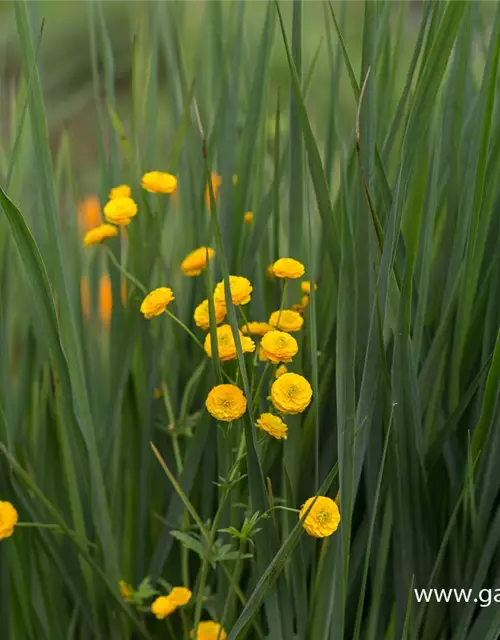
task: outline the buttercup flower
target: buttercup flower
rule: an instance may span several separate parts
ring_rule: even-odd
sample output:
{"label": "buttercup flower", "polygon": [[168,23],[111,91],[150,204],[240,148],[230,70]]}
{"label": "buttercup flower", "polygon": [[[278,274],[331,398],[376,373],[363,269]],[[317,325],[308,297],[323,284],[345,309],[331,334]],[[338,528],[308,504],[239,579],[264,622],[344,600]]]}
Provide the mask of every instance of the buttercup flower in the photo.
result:
{"label": "buttercup flower", "polygon": [[6,501],[0,501],[0,540],[10,537],[13,533],[16,525],[18,521],[18,514],[16,509],[10,502]]}
{"label": "buttercup flower", "polygon": [[[318,496],[302,525],[308,535],[318,538],[323,538],[332,535],[338,528],[341,518],[337,504],[329,497]],[[298,518],[301,519],[315,499],[315,497],[310,497],[303,505]]]}
{"label": "buttercup flower", "polygon": [[292,305],[292,310],[296,311],[299,313],[303,313],[303,312],[307,307],[309,303],[309,296],[305,295],[301,297],[301,302]]}
{"label": "buttercup flower", "polygon": [[157,171],[152,171],[144,174],[141,181],[142,188],[152,193],[170,194],[176,191],[177,185],[177,178],[173,175],[168,173]]}
{"label": "buttercup flower", "polygon": [[205,621],[199,623],[198,628],[196,632],[193,630],[190,635],[193,640],[227,640],[227,635],[225,631],[219,623],[211,621]]}
{"label": "buttercup flower", "polygon": [[121,226],[125,226],[129,224],[134,216],[137,215],[138,210],[137,205],[133,199],[128,197],[118,197],[108,201],[104,208],[104,214],[108,222]]}
{"label": "buttercup flower", "polygon": [[110,224],[102,224],[86,232],[84,239],[84,246],[87,247],[96,244],[101,243],[105,239],[117,236],[118,235],[118,231],[117,227]]}
{"label": "buttercup flower", "polygon": [[248,225],[249,225],[252,223],[254,215],[253,212],[249,211],[244,214],[244,223]]}
{"label": "buttercup flower", "polygon": [[283,364],[278,367],[277,368],[275,372],[275,377],[276,379],[280,377],[282,375],[286,373],[287,373],[288,370],[287,367]]}
{"label": "buttercup flower", "polygon": [[[194,312],[194,320],[196,325],[203,330],[208,330],[210,326],[209,309],[208,300],[205,300],[197,306]],[[226,315],[226,306],[214,302],[216,324],[220,324],[224,319]]]}
{"label": "buttercup flower", "polygon": [[[310,281],[302,281],[301,284],[301,289],[302,293],[306,295],[310,295],[311,288],[311,284]],[[314,289],[315,291],[319,288],[318,287],[316,283],[314,283]]]}
{"label": "buttercup flower", "polygon": [[133,593],[133,589],[131,585],[122,580],[119,581],[119,586],[120,594],[125,601],[129,601],[132,599]]}
{"label": "buttercup flower", "polygon": [[113,303],[112,298],[112,287],[111,280],[108,274],[104,274],[100,277],[99,284],[99,315],[101,322],[105,327],[109,327],[111,320]]}
{"label": "buttercup flower", "polygon": [[304,320],[302,316],[297,311],[286,309],[280,311],[276,311],[272,313],[269,319],[269,324],[283,331],[290,332],[294,332],[299,331],[302,327]]}
{"label": "buttercup flower", "polygon": [[264,350],[260,344],[259,348],[258,357],[260,362],[264,362],[268,361],[268,358],[265,351]]}
{"label": "buttercup flower", "polygon": [[[219,359],[222,361],[234,360],[237,356],[236,343],[230,325],[227,324],[217,327],[217,340]],[[243,353],[249,353],[255,351],[255,344],[251,338],[244,336],[240,331],[239,334]],[[211,334],[209,333],[206,337],[204,345],[205,350],[210,359],[212,355]]]}
{"label": "buttercup flower", "polygon": [[[222,183],[222,179],[220,175],[212,171],[211,176],[211,181],[215,199],[217,198],[218,190]],[[207,207],[210,207],[210,192],[208,183],[205,190],[205,200]]]}
{"label": "buttercup flower", "polygon": [[175,298],[171,289],[167,287],[160,287],[149,293],[143,301],[140,308],[141,314],[142,312],[147,320],[155,316],[161,315],[165,311],[168,304]]}
{"label": "buttercup flower", "polygon": [[285,414],[295,414],[303,412],[311,402],[312,394],[312,389],[308,381],[301,375],[294,373],[285,373],[275,380],[271,388],[271,400],[278,411]]}
{"label": "buttercup flower", "polygon": [[298,343],[294,337],[285,332],[274,330],[265,334],[261,341],[261,347],[267,357],[272,363],[277,364],[281,362],[291,362],[293,357],[298,353]]}
{"label": "buttercup flower", "polygon": [[191,590],[185,587],[174,587],[169,594],[168,597],[170,600],[172,602],[178,607],[188,604],[191,599],[192,595]]}
{"label": "buttercup flower", "polygon": [[97,226],[101,223],[101,209],[99,199],[94,195],[89,195],[82,200],[77,206],[79,226],[82,231],[87,231]]}
{"label": "buttercup flower", "polygon": [[305,268],[303,264],[296,260],[291,258],[281,258],[275,262],[273,266],[273,271],[275,276],[281,278],[285,278],[294,279],[299,278],[305,273]]}
{"label": "buttercup flower", "polygon": [[131,198],[131,194],[132,194],[130,186],[125,184],[122,184],[111,189],[109,193],[109,200],[115,199],[120,197],[124,197]]}
{"label": "buttercup flower", "polygon": [[210,261],[214,256],[215,252],[212,248],[200,247],[187,255],[181,263],[181,270],[188,276],[198,276],[206,266],[207,262],[207,254]]}
{"label": "buttercup flower", "polygon": [[[229,278],[232,301],[234,305],[244,305],[251,301],[251,293],[253,288],[249,280],[245,277],[229,275]],[[225,304],[226,301],[225,296],[225,290],[224,281],[221,281],[216,285],[214,293],[214,301],[220,304]]]}
{"label": "buttercup flower", "polygon": [[268,434],[277,439],[287,439],[287,431],[288,429],[286,423],[281,418],[270,413],[262,413],[256,422],[257,427],[267,432]]}
{"label": "buttercup flower", "polygon": [[250,335],[261,336],[265,334],[273,329],[268,323],[262,322],[250,322],[245,324],[241,327],[241,331],[245,334]]}
{"label": "buttercup flower", "polygon": [[151,606],[151,610],[158,620],[162,620],[169,615],[174,612],[177,606],[168,596],[160,596],[155,599]]}
{"label": "buttercup flower", "polygon": [[231,384],[221,384],[212,388],[207,397],[206,402],[206,407],[210,414],[218,420],[230,422],[239,418],[245,413],[247,406],[247,401],[241,389]]}

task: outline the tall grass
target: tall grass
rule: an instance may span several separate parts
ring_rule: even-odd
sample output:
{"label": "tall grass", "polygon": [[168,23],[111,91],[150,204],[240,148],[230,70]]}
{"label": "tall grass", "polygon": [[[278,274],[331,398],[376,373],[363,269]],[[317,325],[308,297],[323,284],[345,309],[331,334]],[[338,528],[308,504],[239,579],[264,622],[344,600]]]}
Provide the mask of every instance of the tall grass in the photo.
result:
{"label": "tall grass", "polygon": [[[21,1],[13,3],[24,79],[4,92],[0,149],[0,499],[14,503],[21,519],[12,537],[0,542],[0,636],[7,638],[187,638],[200,619],[222,622],[229,638],[324,640],[389,638],[475,640],[500,638],[498,602],[484,607],[480,589],[499,589],[500,510],[499,502],[500,278],[500,124],[497,97],[500,32],[499,8],[488,3],[424,2],[418,13],[409,3],[373,2],[355,6],[322,4],[323,30],[312,53],[302,45],[312,3],[263,4],[257,35],[249,38],[246,3],[205,2],[198,39],[184,38],[191,28],[188,5],[155,1],[134,10],[129,101],[117,100],[113,26],[102,2],[87,3],[98,176],[95,191],[104,205],[111,186],[130,184],[140,212],[125,232],[99,246],[83,248],[76,206],[82,195],[78,149],[66,132],[53,144],[43,94],[51,71],[38,60],[43,4]],[[272,311],[301,301],[300,287],[267,278],[267,265],[287,254],[302,261],[313,287],[292,369],[312,382],[313,402],[306,412],[288,419],[288,440],[279,442],[254,428],[257,415],[266,409],[274,370],[237,344],[237,360],[226,363],[199,348],[206,336],[192,322],[195,306],[232,274],[247,276],[254,286],[246,318],[265,322]],[[328,495],[339,503],[342,520],[334,535],[319,541],[306,535],[295,510],[314,495]],[[230,425],[214,421],[204,407],[208,391],[227,377],[238,383],[248,400],[247,414]],[[181,584],[193,590],[192,602],[161,621],[151,614],[151,600]],[[139,311],[144,292],[165,285],[176,293],[168,314],[146,321]],[[153,168],[177,174],[180,184],[174,196],[152,195],[141,189],[140,176]],[[217,257],[199,278],[187,278],[178,267],[186,254],[198,246],[213,246]],[[473,589],[470,602],[416,602],[414,587]],[[276,55],[288,71],[279,85],[269,70]],[[239,309],[228,303],[228,322],[234,330],[243,323]],[[353,23],[363,20],[359,50],[351,51]],[[133,585],[132,602],[119,594],[120,579]],[[326,83],[313,82],[320,64],[328,70]],[[211,186],[212,171],[223,178],[219,191]],[[110,274],[111,296],[107,293],[102,274]]]}

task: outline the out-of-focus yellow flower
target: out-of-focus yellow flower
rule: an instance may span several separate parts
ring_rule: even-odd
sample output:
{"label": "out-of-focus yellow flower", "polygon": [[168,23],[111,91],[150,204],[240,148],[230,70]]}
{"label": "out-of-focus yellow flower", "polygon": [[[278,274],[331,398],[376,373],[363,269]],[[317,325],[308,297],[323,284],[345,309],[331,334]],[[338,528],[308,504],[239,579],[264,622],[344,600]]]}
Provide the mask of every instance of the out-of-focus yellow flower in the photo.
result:
{"label": "out-of-focus yellow flower", "polygon": [[274,330],[265,334],[261,341],[261,348],[264,352],[268,360],[275,364],[282,362],[291,362],[293,357],[298,353],[298,344],[295,338],[289,334],[282,331]]}
{"label": "out-of-focus yellow flower", "polygon": [[[245,277],[229,275],[229,281],[232,300],[234,305],[244,305],[251,301],[251,293],[253,288],[249,280]],[[226,304],[224,280],[216,285],[214,292],[214,302],[221,304]]]}
{"label": "out-of-focus yellow flower", "polygon": [[[301,289],[302,293],[308,296],[310,295],[311,289],[311,285],[310,281],[302,281],[301,284]],[[318,288],[317,283],[314,283],[314,290],[316,291]]]}
{"label": "out-of-focus yellow flower", "polygon": [[152,193],[170,194],[175,192],[177,188],[177,179],[173,174],[157,171],[152,171],[144,174],[141,181],[142,188]]}
{"label": "out-of-focus yellow flower", "polygon": [[238,183],[238,175],[234,174],[232,177],[232,181],[233,185],[237,185]]}
{"label": "out-of-focus yellow flower", "polygon": [[[217,327],[217,340],[219,359],[222,361],[234,360],[237,356],[236,344],[235,342],[231,327],[228,324]],[[244,336],[240,331],[239,334],[243,353],[252,353],[255,349],[255,344],[251,338]],[[212,356],[211,333],[206,336],[204,347],[207,354],[211,359]]]}
{"label": "out-of-focus yellow flower", "polygon": [[101,322],[105,327],[109,327],[111,321],[113,304],[112,297],[112,287],[111,280],[108,274],[104,274],[100,276],[99,285],[99,315]]}
{"label": "out-of-focus yellow flower", "polygon": [[267,266],[266,272],[268,279],[273,280],[275,280],[275,277],[273,265],[272,264]]}
{"label": "out-of-focus yellow flower", "polygon": [[190,635],[193,640],[227,640],[227,635],[225,631],[219,623],[211,621],[205,621],[199,623],[196,633],[193,629]]}
{"label": "out-of-focus yellow flower", "polygon": [[133,199],[128,197],[118,197],[108,201],[104,208],[104,214],[108,222],[121,226],[125,226],[129,224],[134,216],[137,215],[138,210],[137,205]]}
{"label": "out-of-focus yellow flower", "polygon": [[206,407],[210,414],[218,420],[230,422],[239,418],[245,413],[247,406],[247,402],[242,390],[234,385],[230,384],[221,384],[212,388],[206,399]]}
{"label": "out-of-focus yellow flower", "polygon": [[84,246],[86,247],[100,243],[104,240],[118,235],[118,228],[110,224],[102,224],[90,230],[85,234],[84,241]]}
{"label": "out-of-focus yellow flower", "polygon": [[256,422],[257,427],[267,432],[268,434],[277,439],[287,439],[287,431],[288,429],[286,423],[281,418],[270,413],[262,413]]}
{"label": "out-of-focus yellow flower", "polygon": [[309,304],[309,296],[305,295],[301,297],[301,302],[292,305],[292,310],[297,312],[302,314]]}
{"label": "out-of-focus yellow flower", "polygon": [[[218,190],[222,183],[222,179],[220,175],[212,171],[211,176],[211,181],[212,187],[214,194],[215,200],[218,194]],[[208,208],[210,208],[210,191],[208,183],[205,190],[205,201]]]}
{"label": "out-of-focus yellow flower", "polygon": [[305,501],[299,514],[299,519],[301,519],[307,511],[312,503],[316,499],[313,505],[302,525],[308,535],[318,538],[324,538],[333,534],[338,528],[341,518],[340,512],[336,503],[330,497],[319,496],[316,498],[314,496]]}
{"label": "out-of-focus yellow flower", "polygon": [[119,586],[120,594],[125,601],[130,601],[132,598],[133,594],[133,590],[132,586],[123,580],[119,580]]}
{"label": "out-of-focus yellow flower", "polygon": [[287,373],[288,370],[287,367],[283,364],[278,367],[277,368],[275,372],[275,377],[276,379],[280,377],[282,375],[286,373]]}
{"label": "out-of-focus yellow flower", "polygon": [[241,330],[244,334],[257,336],[261,336],[265,334],[273,329],[268,323],[262,322],[257,322],[249,322],[241,327]]}
{"label": "out-of-focus yellow flower", "polygon": [[187,255],[181,263],[181,269],[186,276],[199,276],[207,264],[207,253],[209,261],[213,259],[215,252],[212,248],[200,247]]}
{"label": "out-of-focus yellow flower", "polygon": [[18,514],[16,509],[10,502],[6,501],[0,501],[0,540],[10,537],[13,533],[16,525],[18,521]]}
{"label": "out-of-focus yellow flower", "polygon": [[249,211],[244,214],[244,223],[248,225],[250,225],[253,221],[254,214],[250,211]]}
{"label": "out-of-focus yellow flower", "polygon": [[150,292],[144,299],[141,305],[140,310],[144,315],[147,320],[154,316],[158,316],[165,312],[168,304],[175,298],[171,289],[167,287],[160,287]]}
{"label": "out-of-focus yellow flower", "polygon": [[130,186],[125,184],[122,184],[111,189],[109,193],[109,198],[110,200],[118,198],[123,197],[131,198],[132,192]]}
{"label": "out-of-focus yellow flower", "polygon": [[87,195],[77,206],[79,226],[83,233],[97,226],[101,223],[101,209],[99,199],[94,195]]}
{"label": "out-of-focus yellow flower", "polygon": [[83,316],[87,321],[90,317],[91,308],[90,295],[90,289],[88,279],[86,276],[82,276],[80,282],[80,289],[81,305]]}
{"label": "out-of-focus yellow flower", "polygon": [[161,386],[156,388],[155,388],[153,392],[153,398],[156,399],[160,399],[163,395],[163,390]]}
{"label": "out-of-focus yellow flower", "polygon": [[[210,326],[209,309],[208,300],[205,300],[197,306],[194,312],[194,320],[196,325],[203,330],[208,330]],[[226,306],[214,302],[216,324],[220,324],[224,319],[226,315]]]}
{"label": "out-of-focus yellow flower", "polygon": [[280,258],[274,263],[273,268],[274,275],[277,277],[282,278],[294,279],[299,278],[304,274],[305,268],[303,264],[296,260],[291,258]]}
{"label": "out-of-focus yellow flower", "polygon": [[185,587],[174,587],[171,591],[168,596],[171,601],[178,607],[185,606],[191,600],[192,594],[191,590]]}
{"label": "out-of-focus yellow flower", "polygon": [[292,332],[300,331],[302,327],[304,320],[302,316],[297,311],[287,309],[279,311],[276,311],[272,313],[269,319],[269,324],[283,331]]}
{"label": "out-of-focus yellow flower", "polygon": [[154,601],[151,606],[151,610],[152,612],[158,620],[162,620],[175,611],[177,607],[175,603],[167,596],[158,596]]}
{"label": "out-of-focus yellow flower", "polygon": [[271,388],[271,400],[278,411],[284,414],[295,414],[303,412],[311,402],[312,394],[312,388],[308,381],[301,375],[294,373],[285,373],[275,380]]}

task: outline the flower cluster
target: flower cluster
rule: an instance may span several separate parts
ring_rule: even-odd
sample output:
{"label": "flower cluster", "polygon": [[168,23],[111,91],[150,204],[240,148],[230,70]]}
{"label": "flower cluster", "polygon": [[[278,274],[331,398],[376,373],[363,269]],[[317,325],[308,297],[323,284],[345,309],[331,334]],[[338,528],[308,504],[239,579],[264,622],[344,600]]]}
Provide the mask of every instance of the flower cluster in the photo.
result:
{"label": "flower cluster", "polygon": [[158,620],[162,620],[172,613],[178,608],[187,605],[191,599],[192,593],[187,587],[174,587],[167,596],[160,596],[155,599],[151,606],[151,610],[152,612]]}

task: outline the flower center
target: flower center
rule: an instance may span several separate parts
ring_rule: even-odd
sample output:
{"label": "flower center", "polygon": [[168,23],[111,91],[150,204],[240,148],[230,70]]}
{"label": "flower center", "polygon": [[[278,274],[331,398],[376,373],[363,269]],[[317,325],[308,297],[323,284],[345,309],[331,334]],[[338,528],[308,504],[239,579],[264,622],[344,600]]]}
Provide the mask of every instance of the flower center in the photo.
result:
{"label": "flower center", "polygon": [[293,397],[296,393],[297,389],[296,385],[291,385],[288,390],[288,395],[289,397]]}
{"label": "flower center", "polygon": [[328,511],[321,510],[318,514],[318,519],[321,525],[327,524],[330,521],[331,515]]}
{"label": "flower center", "polygon": [[231,401],[229,399],[225,398],[221,400],[221,403],[224,408],[230,408],[231,405]]}

